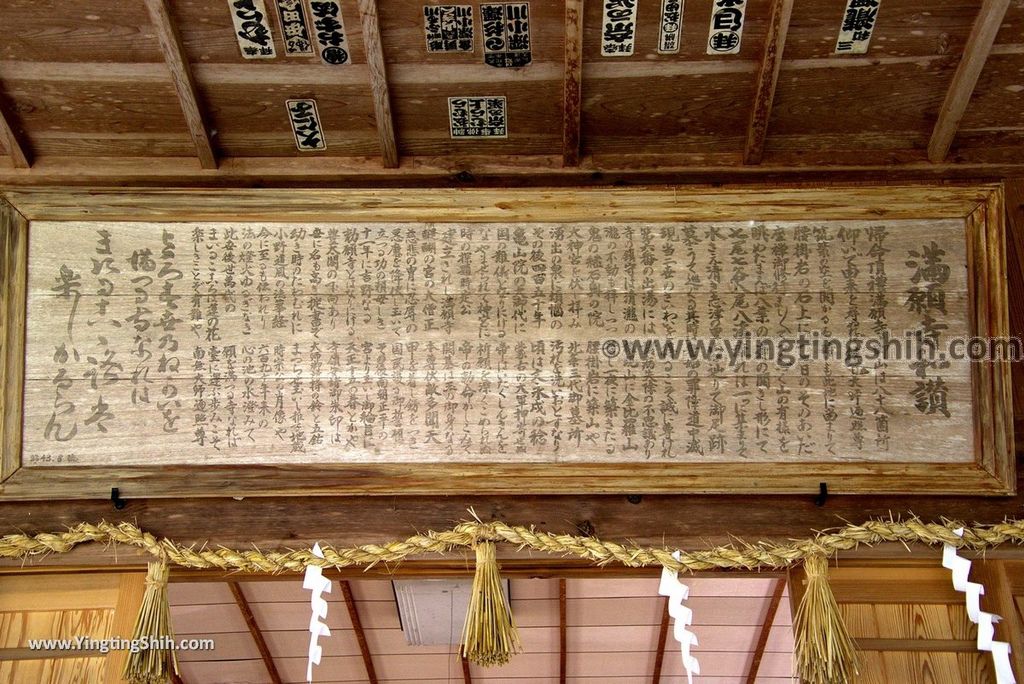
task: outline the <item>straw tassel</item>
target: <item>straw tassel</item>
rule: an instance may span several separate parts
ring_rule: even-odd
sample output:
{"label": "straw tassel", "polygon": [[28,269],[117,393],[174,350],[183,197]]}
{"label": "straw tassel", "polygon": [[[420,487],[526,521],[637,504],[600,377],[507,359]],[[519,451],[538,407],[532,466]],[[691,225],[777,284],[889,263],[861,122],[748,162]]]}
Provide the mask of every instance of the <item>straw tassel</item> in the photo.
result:
{"label": "straw tassel", "polygon": [[794,619],[796,669],[802,681],[811,684],[848,684],[858,672],[855,645],[844,622],[828,580],[828,560],[824,555],[816,554],[808,557],[804,563],[807,586]]}
{"label": "straw tassel", "polygon": [[171,623],[167,589],[169,574],[168,564],[164,560],[148,563],[145,592],[133,633],[134,643],[143,643],[148,648],[134,649],[139,652],[129,652],[123,673],[124,679],[133,684],[162,684],[169,681],[170,667],[178,674],[176,655],[173,645],[174,638]]}
{"label": "straw tassel", "polygon": [[495,544],[489,540],[475,543],[476,559],[476,568],[469,607],[463,632],[463,656],[481,666],[505,665],[514,653],[521,651],[521,644],[504,590],[496,557]]}

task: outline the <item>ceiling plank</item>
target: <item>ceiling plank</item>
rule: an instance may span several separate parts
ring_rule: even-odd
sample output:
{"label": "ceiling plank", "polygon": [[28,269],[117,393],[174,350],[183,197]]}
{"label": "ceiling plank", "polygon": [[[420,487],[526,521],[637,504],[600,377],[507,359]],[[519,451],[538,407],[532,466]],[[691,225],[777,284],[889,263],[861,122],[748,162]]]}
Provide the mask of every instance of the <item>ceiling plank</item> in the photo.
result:
{"label": "ceiling plank", "polygon": [[747,133],[744,155],[744,164],[759,164],[762,160],[769,122],[794,0],[773,0],[768,30],[765,40],[763,54],[757,78],[755,96]]}
{"label": "ceiling plank", "polygon": [[563,93],[563,140],[562,161],[564,167],[574,167],[580,164],[581,129],[581,114],[583,47],[583,22],[584,0],[566,0],[565,11],[565,55]]}
{"label": "ceiling plank", "polygon": [[460,657],[463,676],[464,684],[472,684],[472,680],[471,675],[469,661],[467,657],[464,653],[461,653],[461,647],[460,649]]}
{"label": "ceiling plank", "polygon": [[943,162],[946,158],[993,44],[1009,4],[1009,0],[984,0],[966,43],[963,55],[942,103],[928,147],[928,159],[934,163]]}
{"label": "ceiling plank", "polygon": [[350,584],[347,580],[340,580],[339,582],[350,619],[360,650],[367,676],[367,684],[377,684],[378,681],[371,654]]}
{"label": "ceiling plank", "polygon": [[786,584],[785,579],[776,579],[774,585],[774,589],[768,607],[765,618],[759,633],[749,671],[746,680],[746,684],[755,684],[770,634],[773,625],[782,599]]}
{"label": "ceiling plank", "polygon": [[227,584],[260,654],[272,684],[281,684],[282,680],[278,672],[273,658],[247,600],[237,581],[228,581]]}
{"label": "ceiling plank", "polygon": [[560,684],[565,684],[567,679],[567,580],[564,578],[559,578],[559,641],[560,645],[559,656],[559,680]]}
{"label": "ceiling plank", "polygon": [[21,143],[17,136],[13,127],[2,109],[0,109],[0,141],[7,150],[14,168],[19,169],[26,169],[31,167],[31,160],[25,148]]}
{"label": "ceiling plank", "polygon": [[379,26],[376,0],[359,0],[359,7],[367,64],[369,72],[372,96],[383,164],[385,168],[399,168],[399,158],[393,120],[383,47]]}
{"label": "ceiling plank", "polygon": [[323,156],[311,165],[309,159],[289,157],[224,157],[216,171],[195,168],[195,157],[162,157],[157,164],[151,157],[47,156],[34,159],[32,169],[14,169],[6,158],[0,159],[0,186],[5,188],[24,187],[103,185],[132,186],[168,185],[175,187],[230,187],[315,185],[322,188],[393,185],[400,183],[406,187],[433,186],[443,183],[461,187],[492,186],[610,185],[619,181],[649,184],[787,183],[800,182],[819,184],[827,177],[829,182],[885,182],[965,179],[990,181],[1024,175],[1024,159],[995,162],[966,162],[933,164],[924,160],[890,164],[879,158],[853,163],[836,163],[833,152],[819,152],[792,159],[771,152],[771,163],[743,165],[738,155],[728,154],[728,160],[702,154],[606,155],[581,157],[580,166],[563,168],[561,155],[420,156],[404,158],[400,169],[382,169],[379,158]]}
{"label": "ceiling plank", "polygon": [[655,654],[655,660],[652,677],[652,684],[660,684],[661,679],[668,633],[669,623],[668,598],[663,599],[663,607],[661,621],[659,628],[657,644]]}
{"label": "ceiling plank", "polygon": [[198,99],[197,92],[191,69],[186,59],[181,39],[165,0],[145,0],[155,30],[174,84],[182,110],[202,168],[207,169],[217,169],[218,163]]}

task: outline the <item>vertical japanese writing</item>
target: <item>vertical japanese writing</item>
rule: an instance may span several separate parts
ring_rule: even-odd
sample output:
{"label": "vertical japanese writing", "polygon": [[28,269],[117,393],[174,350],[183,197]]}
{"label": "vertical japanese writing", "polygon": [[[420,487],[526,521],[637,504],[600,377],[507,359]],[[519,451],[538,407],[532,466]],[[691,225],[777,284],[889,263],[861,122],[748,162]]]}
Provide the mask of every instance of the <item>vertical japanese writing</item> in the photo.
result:
{"label": "vertical japanese writing", "polygon": [[636,35],[637,0],[604,0],[603,5],[602,34],[601,56],[628,56],[633,54]]}
{"label": "vertical japanese writing", "polygon": [[879,10],[880,0],[847,0],[846,8],[843,17],[835,49],[835,54],[863,54],[867,52]]}
{"label": "vertical japanese writing", "polygon": [[675,54],[679,52],[681,43],[684,0],[662,0],[661,9],[661,18],[659,34],[658,54]]}
{"label": "vertical japanese writing", "polygon": [[489,137],[507,138],[506,99],[503,95],[499,97],[448,97],[450,129],[451,138]]}
{"label": "vertical japanese writing", "polygon": [[482,4],[480,7],[485,63],[491,66],[516,68],[525,66],[531,63],[529,3],[502,3],[500,4]]}
{"label": "vertical japanese writing", "polygon": [[286,100],[286,107],[298,150],[303,151],[317,151],[326,149],[326,143],[322,130],[315,100],[305,99],[301,100]]}
{"label": "vertical japanese writing", "polygon": [[710,23],[710,29],[708,41],[707,54],[736,54],[740,52],[746,0],[715,0]]}
{"label": "vertical japanese writing", "polygon": [[228,0],[228,6],[231,14],[237,40],[241,54],[247,59],[272,58],[276,56],[269,18],[263,0]]}
{"label": "vertical japanese writing", "polygon": [[473,9],[471,5],[428,5],[423,7],[424,19],[424,28],[428,52],[473,52]]}
{"label": "vertical japanese writing", "polygon": [[312,56],[314,52],[313,45],[311,41],[306,13],[302,0],[276,0],[278,12],[284,37],[286,56]]}
{"label": "vertical japanese writing", "polygon": [[340,2],[333,0],[311,0],[310,6],[313,23],[321,58],[324,63],[331,65],[342,65],[350,63],[350,56]]}

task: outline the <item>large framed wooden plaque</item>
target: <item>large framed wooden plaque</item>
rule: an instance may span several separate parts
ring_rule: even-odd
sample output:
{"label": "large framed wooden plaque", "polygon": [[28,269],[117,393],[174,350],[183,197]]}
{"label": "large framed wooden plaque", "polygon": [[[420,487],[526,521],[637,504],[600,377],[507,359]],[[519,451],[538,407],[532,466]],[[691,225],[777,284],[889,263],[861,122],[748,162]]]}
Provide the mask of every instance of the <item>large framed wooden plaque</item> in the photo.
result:
{"label": "large framed wooden plaque", "polygon": [[[3,464],[0,497],[7,499],[106,497],[114,486],[126,497],[359,494],[735,492],[810,493],[823,481],[835,493],[1011,494],[1015,483],[1008,362],[961,360],[973,338],[1007,337],[1003,193],[999,186],[904,185],[770,189],[336,190],[7,190],[3,210]],[[939,352],[922,360],[922,339]]]}

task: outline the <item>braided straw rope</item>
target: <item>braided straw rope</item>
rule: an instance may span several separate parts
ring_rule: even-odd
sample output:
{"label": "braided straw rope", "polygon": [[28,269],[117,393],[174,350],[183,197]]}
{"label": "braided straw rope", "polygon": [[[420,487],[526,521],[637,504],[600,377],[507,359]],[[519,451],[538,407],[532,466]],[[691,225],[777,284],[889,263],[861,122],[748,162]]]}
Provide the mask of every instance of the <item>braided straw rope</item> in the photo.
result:
{"label": "braided straw rope", "polygon": [[[668,548],[649,548],[579,536],[554,534],[499,522],[464,522],[447,531],[419,534],[402,541],[345,548],[323,547],[323,560],[306,550],[270,551],[185,546],[168,539],[160,539],[130,523],[79,524],[62,533],[8,534],[0,538],[0,557],[25,559],[51,553],[66,553],[81,543],[93,542],[122,544],[142,549],[173,564],[187,568],[231,570],[245,572],[301,572],[308,565],[339,568],[397,562],[414,555],[443,554],[459,548],[472,548],[477,541],[495,541],[543,552],[586,559],[599,564],[620,564],[631,567],[660,566],[680,572],[721,569],[779,569],[795,565],[814,555],[829,557],[837,552],[885,542],[951,544],[961,549],[984,550],[1006,542],[1024,543],[1024,520],[1008,520],[999,524],[969,526],[947,520],[930,524],[915,518],[879,520],[822,531],[811,538],[783,543],[762,542],[754,544],[738,541],[731,545],[681,553],[677,561]],[[952,533],[956,527],[965,527],[962,538]]]}

